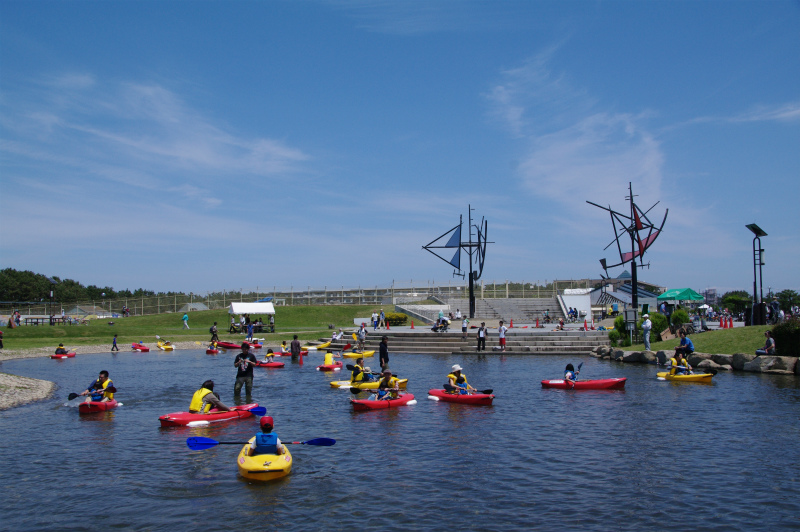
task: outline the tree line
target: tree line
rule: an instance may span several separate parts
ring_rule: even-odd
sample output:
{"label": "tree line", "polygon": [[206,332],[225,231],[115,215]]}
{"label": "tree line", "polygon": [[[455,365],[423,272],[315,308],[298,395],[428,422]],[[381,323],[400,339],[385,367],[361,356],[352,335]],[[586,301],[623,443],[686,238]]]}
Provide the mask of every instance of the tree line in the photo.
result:
{"label": "tree line", "polygon": [[[49,278],[47,276],[29,271],[20,271],[12,268],[0,269],[0,302],[16,303],[23,302],[37,302],[50,300],[50,290],[54,291],[53,300],[60,302],[72,302],[107,299],[115,299],[129,297],[144,297],[157,295],[155,291],[139,288],[134,291],[127,289],[118,291],[109,286],[99,287],[94,285],[84,286],[80,282],[70,279],[61,279],[56,276]],[[174,295],[170,291],[169,295]]]}

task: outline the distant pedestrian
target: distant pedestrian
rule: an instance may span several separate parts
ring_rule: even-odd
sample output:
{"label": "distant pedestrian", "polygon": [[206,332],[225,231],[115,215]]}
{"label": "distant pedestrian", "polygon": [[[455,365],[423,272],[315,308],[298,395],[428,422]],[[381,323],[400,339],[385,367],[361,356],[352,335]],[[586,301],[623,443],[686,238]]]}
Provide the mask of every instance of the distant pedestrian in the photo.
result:
{"label": "distant pedestrian", "polygon": [[377,330],[378,326],[378,313],[374,310],[371,317],[373,328],[373,330]]}
{"label": "distant pedestrian", "polygon": [[379,360],[380,366],[382,370],[387,367],[389,362],[388,345],[388,336],[383,336],[380,344],[379,345]]}
{"label": "distant pedestrian", "polygon": [[498,328],[499,340],[499,344],[501,352],[504,352],[506,348],[506,335],[507,327],[504,326],[504,321],[500,319]]}
{"label": "distant pedestrian", "polygon": [[231,317],[231,321],[229,331],[230,334],[232,334],[236,332],[236,325],[235,318],[233,317]]}
{"label": "distant pedestrian", "polygon": [[251,323],[247,324],[247,331],[246,340],[252,342],[254,333],[254,325],[251,321]]}
{"label": "distant pedestrian", "polygon": [[188,318],[188,313],[185,313],[183,316],[182,321],[183,319],[183,328],[185,329],[189,329],[188,321],[189,317]]}
{"label": "distant pedestrian", "polygon": [[217,342],[219,341],[218,332],[217,322],[215,321],[213,326],[210,328],[211,338],[210,342]]}
{"label": "distant pedestrian", "polygon": [[383,309],[380,310],[378,328],[381,329],[386,327],[386,318]]}
{"label": "distant pedestrian", "polygon": [[485,351],[486,331],[485,322],[481,322],[481,326],[478,328],[476,336],[477,336],[477,351]]}
{"label": "distant pedestrian", "polygon": [[269,320],[270,332],[273,333],[275,332],[275,321],[274,314],[272,315],[270,315]]}
{"label": "distant pedestrian", "polygon": [[464,316],[462,323],[462,340],[467,340],[467,332],[469,320],[465,317]]}
{"label": "distant pedestrian", "polygon": [[111,351],[119,351],[119,349],[117,345],[117,335],[115,334],[113,338],[113,341]]}
{"label": "distant pedestrian", "polygon": [[642,327],[643,331],[644,339],[645,350],[650,351],[651,347],[650,346],[650,335],[652,327],[652,323],[649,318],[649,314],[643,314],[644,321],[642,323]]}

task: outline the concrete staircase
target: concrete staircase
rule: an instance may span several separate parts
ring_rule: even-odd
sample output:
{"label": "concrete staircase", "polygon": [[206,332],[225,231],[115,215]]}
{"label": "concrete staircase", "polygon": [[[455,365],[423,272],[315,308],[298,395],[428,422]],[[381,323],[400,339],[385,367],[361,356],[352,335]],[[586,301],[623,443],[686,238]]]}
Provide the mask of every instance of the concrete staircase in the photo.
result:
{"label": "concrete staircase", "polygon": [[[476,299],[475,321],[496,322],[503,319],[507,324],[512,320],[518,323],[535,323],[537,318],[543,320],[544,310],[549,310],[549,314],[554,321],[565,317],[556,298],[514,298],[510,299],[499,298],[495,299]],[[453,312],[457,309],[461,310],[464,315],[468,314],[469,303],[467,299],[450,298],[446,300]]]}
{"label": "concrete staircase", "polygon": [[[563,354],[589,354],[595,347],[608,345],[607,331],[536,331],[517,329],[510,329],[507,334],[506,354],[544,355]],[[476,352],[477,341],[475,337],[476,329],[470,329],[468,340],[462,340],[460,327],[444,333],[424,332],[405,332],[383,331],[369,332],[365,349],[378,351],[382,335],[388,337],[389,353],[436,354],[459,354]],[[490,330],[487,340],[487,354],[498,354],[493,348],[498,345],[497,330]],[[340,349],[347,343],[355,344],[346,338],[341,341],[333,343],[329,349],[336,350]]]}

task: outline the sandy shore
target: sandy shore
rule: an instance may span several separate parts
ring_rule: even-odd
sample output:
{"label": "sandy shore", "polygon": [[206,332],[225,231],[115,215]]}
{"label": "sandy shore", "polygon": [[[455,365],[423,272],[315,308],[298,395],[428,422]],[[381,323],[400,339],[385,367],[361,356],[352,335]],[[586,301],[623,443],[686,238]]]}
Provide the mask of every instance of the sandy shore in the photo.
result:
{"label": "sandy shore", "polygon": [[[4,373],[0,373],[0,410],[3,410],[48,398],[57,388],[56,384],[50,381],[28,378]],[[11,360],[28,358],[47,357],[54,353],[54,348],[49,347],[18,350],[8,349],[0,350],[0,362]],[[106,343],[102,345],[81,346],[75,349],[76,355],[109,352],[109,347]],[[173,344],[176,350],[185,349],[197,349],[201,347],[194,342],[174,342]],[[130,347],[126,350],[123,346],[119,353],[131,353]],[[157,351],[155,344],[151,350]]]}

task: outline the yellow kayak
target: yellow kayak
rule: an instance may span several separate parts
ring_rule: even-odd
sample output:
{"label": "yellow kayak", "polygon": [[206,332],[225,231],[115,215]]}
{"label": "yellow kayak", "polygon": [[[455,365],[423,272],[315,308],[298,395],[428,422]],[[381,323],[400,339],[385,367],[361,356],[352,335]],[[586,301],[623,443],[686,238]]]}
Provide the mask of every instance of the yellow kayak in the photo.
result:
{"label": "yellow kayak", "polygon": [[710,383],[712,380],[713,374],[709,373],[694,374],[674,375],[670,375],[669,372],[660,372],[656,374],[658,378],[662,378],[673,381],[696,382]]}
{"label": "yellow kayak", "polygon": [[[348,380],[341,381],[332,381],[330,384],[332,388],[348,388],[352,387],[360,389],[378,389],[379,381],[365,382],[352,382]],[[398,379],[398,382],[400,389],[406,389],[408,379]]]}
{"label": "yellow kayak", "polygon": [[291,472],[292,464],[292,456],[289,451],[287,446],[283,446],[286,450],[285,454],[279,455],[273,455],[267,454],[251,456],[252,449],[249,444],[254,441],[255,437],[253,437],[244,445],[237,458],[237,465],[241,476],[252,480],[265,481],[273,480],[287,475]]}
{"label": "yellow kayak", "polygon": [[160,350],[167,351],[173,351],[174,347],[170,342],[166,341],[158,340],[157,345]]}
{"label": "yellow kayak", "polygon": [[327,342],[314,346],[305,346],[301,347],[301,350],[311,351],[316,350],[320,350],[325,349],[330,346],[331,342],[332,341],[327,341]]}
{"label": "yellow kayak", "polygon": [[342,355],[345,358],[360,358],[373,357],[375,353],[374,349],[369,351],[364,351],[359,353],[355,352],[349,352]]}

